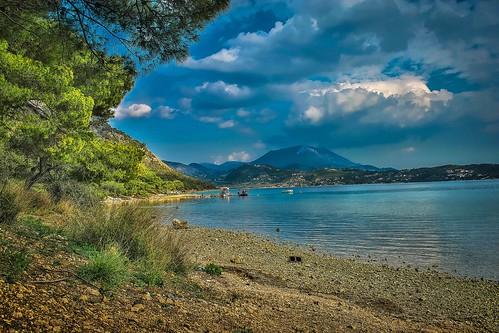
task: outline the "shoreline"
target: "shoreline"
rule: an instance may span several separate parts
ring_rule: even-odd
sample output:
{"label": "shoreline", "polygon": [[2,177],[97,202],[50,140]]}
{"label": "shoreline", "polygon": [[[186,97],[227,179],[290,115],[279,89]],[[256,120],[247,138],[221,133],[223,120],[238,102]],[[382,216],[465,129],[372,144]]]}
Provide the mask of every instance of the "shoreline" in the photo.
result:
{"label": "shoreline", "polygon": [[146,197],[109,197],[105,198],[102,202],[107,205],[134,203],[143,204],[157,204],[164,203],[177,202],[185,200],[200,199],[205,198],[202,194],[194,192],[190,193],[170,194],[156,194]]}
{"label": "shoreline", "polygon": [[[282,292],[282,288],[295,290],[302,294],[323,297],[337,297],[358,306],[368,308],[376,313],[388,315],[405,320],[412,320],[423,323],[450,322],[471,327],[457,329],[465,331],[493,331],[497,326],[497,320],[493,310],[499,308],[499,281],[458,276],[445,272],[415,267],[397,267],[379,262],[366,262],[356,258],[344,258],[320,251],[313,251],[302,245],[277,242],[253,233],[193,226],[185,230],[177,230],[178,234],[194,248],[193,254],[197,262],[205,264],[212,262],[221,266],[230,274],[243,274],[254,276],[249,280],[260,281],[271,286],[277,294]],[[297,263],[289,262],[289,256],[300,256],[303,262]]]}

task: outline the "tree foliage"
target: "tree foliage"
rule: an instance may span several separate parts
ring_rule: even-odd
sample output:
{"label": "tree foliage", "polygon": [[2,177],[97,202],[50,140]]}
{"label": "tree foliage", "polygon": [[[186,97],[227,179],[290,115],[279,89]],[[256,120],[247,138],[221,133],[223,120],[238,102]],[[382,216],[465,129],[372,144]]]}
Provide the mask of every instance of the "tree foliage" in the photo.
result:
{"label": "tree foliage", "polygon": [[[77,34],[68,27],[58,27],[56,23],[46,18],[25,14],[25,29],[14,26],[0,16],[0,38],[8,42],[10,51],[29,59],[35,60],[49,66],[64,66],[72,70],[72,85],[86,95],[94,99],[93,115],[109,118],[112,116],[113,109],[117,107],[124,96],[132,87],[136,73],[134,66],[129,58],[118,56],[105,56],[102,52],[97,59]],[[32,32],[36,30],[36,34]]]}
{"label": "tree foliage", "polygon": [[154,63],[185,59],[188,55],[188,48],[190,43],[198,39],[199,32],[205,24],[228,6],[230,0],[33,0],[29,1],[19,0],[3,0],[4,4],[0,6],[0,13],[14,24],[23,27],[25,22],[22,18],[23,13],[47,13],[61,24],[68,25],[80,34],[82,38],[92,51],[101,50],[104,42],[111,39],[120,43],[123,49],[144,63]]}
{"label": "tree foliage", "polygon": [[136,73],[134,64],[128,56],[106,54],[106,42],[111,38],[116,38],[142,62],[156,62],[185,58],[188,44],[197,37],[198,29],[227,4],[225,0],[172,1],[33,0],[29,1],[3,0],[0,4],[0,181],[8,177],[24,178],[28,188],[41,181],[56,183],[62,179],[88,184],[110,194],[128,195],[176,191],[192,188],[202,188],[206,185],[179,174],[161,172],[148,165],[144,147],[133,140],[106,139],[95,135],[90,128],[91,118],[96,115],[101,121],[107,121],[124,96],[132,87]]}

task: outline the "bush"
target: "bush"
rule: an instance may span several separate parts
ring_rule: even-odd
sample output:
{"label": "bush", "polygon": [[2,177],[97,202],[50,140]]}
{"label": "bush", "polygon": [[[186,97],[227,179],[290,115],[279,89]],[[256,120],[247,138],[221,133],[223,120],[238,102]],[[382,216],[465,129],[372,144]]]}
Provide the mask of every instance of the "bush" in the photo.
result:
{"label": "bush", "polygon": [[52,201],[51,201],[49,193],[42,189],[26,189],[23,184],[13,184],[12,187],[13,191],[16,193],[18,205],[20,206],[22,212],[28,213],[37,212],[41,210],[46,210],[52,206]]}
{"label": "bush", "polygon": [[22,218],[21,217],[20,221],[20,225],[27,227],[30,231],[34,232],[37,235],[42,237],[45,236],[52,234],[57,233],[57,230],[45,224],[38,218],[31,216],[26,216]]}
{"label": "bush", "polygon": [[89,262],[81,267],[79,271],[80,275],[92,281],[96,281],[102,284],[105,289],[111,289],[117,286],[124,281],[128,273],[128,262],[126,257],[122,254],[117,246],[110,246],[102,251],[99,251],[91,255]]}
{"label": "bush", "polygon": [[164,269],[159,268],[153,263],[147,261],[143,261],[137,264],[137,268],[138,268],[134,275],[137,280],[146,285],[151,286],[162,286],[164,283]]}
{"label": "bush", "polygon": [[17,201],[17,197],[15,193],[10,189],[6,187],[0,192],[0,223],[6,223],[10,224],[15,222],[18,214],[20,213],[21,209]]}
{"label": "bush", "polygon": [[219,266],[213,263],[210,263],[204,267],[206,268],[204,269],[207,274],[215,276],[219,276],[221,275],[223,271],[222,267]]}
{"label": "bush", "polygon": [[58,180],[52,182],[48,184],[48,190],[53,200],[58,203],[64,200],[67,200],[75,204],[80,207],[86,207],[96,205],[100,201],[102,194],[96,189],[91,185],[79,182],[72,180]]}
{"label": "bush", "polygon": [[100,184],[100,186],[101,190],[107,194],[110,195],[118,196],[122,195],[126,193],[126,189],[124,184],[114,181],[105,181]]}
{"label": "bush", "polygon": [[29,265],[31,261],[27,251],[24,249],[19,249],[15,247],[10,244],[4,242],[0,246],[0,274],[5,278],[7,282],[12,283],[16,282]]}
{"label": "bush", "polygon": [[100,251],[111,245],[116,245],[126,257],[148,267],[146,275],[167,270],[182,273],[188,270],[190,252],[186,244],[171,230],[166,228],[158,219],[160,215],[155,209],[133,205],[114,206],[108,207],[99,205],[81,212],[76,218],[67,225],[67,232],[74,241],[93,245]]}

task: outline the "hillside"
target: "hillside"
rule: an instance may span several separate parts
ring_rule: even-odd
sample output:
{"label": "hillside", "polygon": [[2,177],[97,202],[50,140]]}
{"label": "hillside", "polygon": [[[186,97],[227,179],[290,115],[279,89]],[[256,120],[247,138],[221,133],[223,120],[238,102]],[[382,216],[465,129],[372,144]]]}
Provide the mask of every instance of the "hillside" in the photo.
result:
{"label": "hillside", "polygon": [[332,169],[328,168],[306,171],[275,168],[267,165],[245,165],[230,172],[225,178],[226,183],[231,184],[243,184],[247,186],[283,186],[287,187],[296,186],[316,186],[325,185],[348,184],[391,183],[398,182],[422,182],[437,181],[490,179],[499,178],[499,164],[476,164],[463,166],[455,165],[451,165],[423,168],[400,170],[369,171],[354,169]]}
{"label": "hillside", "polygon": [[211,163],[195,163],[185,164],[177,162],[169,161],[162,161],[166,164],[177,171],[187,175],[207,181],[212,182],[223,182],[228,173],[246,164],[242,162],[232,161],[226,162],[220,165]]}
{"label": "hillside", "polygon": [[184,190],[200,190],[214,187],[211,184],[202,180],[188,176],[167,165],[153,153],[142,143],[132,138],[128,135],[121,131],[112,127],[107,121],[94,117],[91,123],[91,128],[92,132],[102,139],[117,142],[134,145],[140,147],[144,152],[143,163],[148,168],[165,181],[181,181],[185,186]]}

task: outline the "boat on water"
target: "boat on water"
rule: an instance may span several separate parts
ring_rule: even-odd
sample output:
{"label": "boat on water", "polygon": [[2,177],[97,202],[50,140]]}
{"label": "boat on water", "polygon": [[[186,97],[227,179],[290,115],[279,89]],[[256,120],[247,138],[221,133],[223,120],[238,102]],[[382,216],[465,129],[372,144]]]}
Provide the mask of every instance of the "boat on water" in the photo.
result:
{"label": "boat on water", "polygon": [[295,193],[294,192],[294,190],[292,189],[286,189],[282,191],[282,193],[291,194]]}
{"label": "boat on water", "polygon": [[243,197],[249,196],[248,195],[248,191],[245,189],[240,189],[242,190],[238,191],[238,196]]}
{"label": "boat on water", "polygon": [[230,188],[228,187],[221,187],[220,190],[220,197],[225,198],[230,197]]}

